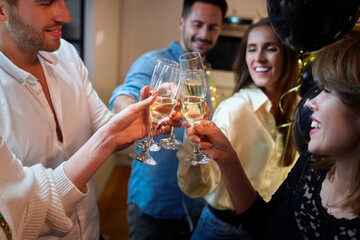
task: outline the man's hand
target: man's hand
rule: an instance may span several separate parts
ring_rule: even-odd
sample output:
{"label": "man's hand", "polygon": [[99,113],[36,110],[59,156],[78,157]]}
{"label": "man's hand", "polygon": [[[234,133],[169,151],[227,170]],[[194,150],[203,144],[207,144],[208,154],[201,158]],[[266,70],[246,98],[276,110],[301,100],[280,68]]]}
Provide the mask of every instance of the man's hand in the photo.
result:
{"label": "man's hand", "polygon": [[149,113],[149,106],[156,100],[156,96],[145,98],[146,95],[149,95],[148,86],[147,86],[142,89],[142,95],[141,99],[145,99],[145,100],[141,100],[140,102],[132,104],[114,116],[108,124],[104,125],[106,126],[109,124],[109,132],[113,137],[114,143],[117,149],[122,149],[126,147],[134,141],[143,137],[147,135],[150,129],[150,125],[151,121]]}

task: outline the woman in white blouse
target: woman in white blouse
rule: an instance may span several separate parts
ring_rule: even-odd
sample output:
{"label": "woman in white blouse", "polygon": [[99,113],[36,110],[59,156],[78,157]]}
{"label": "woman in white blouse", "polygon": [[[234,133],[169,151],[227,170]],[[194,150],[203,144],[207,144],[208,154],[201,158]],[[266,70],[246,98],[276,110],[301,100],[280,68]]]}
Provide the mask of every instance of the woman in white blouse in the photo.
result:
{"label": "woman in white blouse", "polygon": [[[296,86],[298,71],[297,56],[296,52],[286,47],[275,34],[268,19],[264,19],[253,25],[247,30],[241,43],[237,59],[235,64],[236,80],[234,95],[221,103],[214,114],[213,120],[231,142],[252,185],[266,201],[270,200],[272,195],[286,177],[294,163],[296,151],[291,141],[291,136],[287,136],[290,127],[280,127],[290,122],[296,105],[297,97],[295,93],[288,93],[281,102],[282,109],[278,108],[281,96],[292,88]],[[245,232],[235,216],[234,208],[221,176],[217,163],[213,160],[209,164],[198,166],[188,166],[183,161],[179,161],[178,178],[179,185],[183,192],[191,197],[204,197],[208,204],[204,209],[193,234],[191,239],[250,239],[249,235]],[[185,159],[192,149],[187,141],[178,153],[179,159]]]}

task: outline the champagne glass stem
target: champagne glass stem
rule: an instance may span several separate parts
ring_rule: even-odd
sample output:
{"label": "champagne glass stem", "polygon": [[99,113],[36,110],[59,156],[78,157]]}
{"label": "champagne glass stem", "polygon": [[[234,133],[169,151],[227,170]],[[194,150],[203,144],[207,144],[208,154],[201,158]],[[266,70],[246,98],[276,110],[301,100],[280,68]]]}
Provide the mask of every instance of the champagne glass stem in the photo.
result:
{"label": "champagne glass stem", "polygon": [[148,134],[146,143],[141,151],[136,153],[130,153],[129,156],[134,159],[149,165],[156,165],[157,163],[150,155],[149,153],[150,149],[152,136],[159,124],[159,122],[155,121],[151,121],[151,125],[150,130]]}
{"label": "champagne glass stem", "polygon": [[174,127],[171,127],[171,133],[169,138],[172,139],[176,138],[175,137],[175,131]]}
{"label": "champagne glass stem", "polygon": [[201,152],[200,151],[199,145],[197,143],[194,147],[194,150],[193,155],[198,157],[202,157],[203,156]]}
{"label": "champagne glass stem", "polygon": [[[151,121],[151,125],[150,130],[148,134],[146,143],[143,150],[141,151],[149,152],[152,140],[153,134],[158,126],[160,124],[156,121]],[[155,129],[154,127],[155,125]]]}
{"label": "champagne glass stem", "polygon": [[[193,156],[200,157],[202,157],[202,153],[201,155],[200,149],[198,144],[194,144],[195,146],[194,147]],[[191,123],[191,127],[194,127],[194,123]]]}

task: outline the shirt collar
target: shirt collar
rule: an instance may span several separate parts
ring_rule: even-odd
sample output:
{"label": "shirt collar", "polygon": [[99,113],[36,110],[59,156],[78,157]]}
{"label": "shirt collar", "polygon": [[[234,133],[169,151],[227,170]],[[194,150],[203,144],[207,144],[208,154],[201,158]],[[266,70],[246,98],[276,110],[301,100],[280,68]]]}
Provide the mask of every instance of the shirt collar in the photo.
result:
{"label": "shirt collar", "polygon": [[250,100],[252,104],[253,110],[254,112],[258,110],[261,106],[265,107],[268,112],[271,110],[272,104],[271,102],[265,93],[258,87],[254,84],[252,82],[247,88],[247,93]]}
{"label": "shirt collar", "polygon": [[184,53],[183,50],[182,50],[180,45],[177,41],[173,40],[172,40],[170,44],[170,48],[175,52],[175,55],[179,56],[183,54]]}
{"label": "shirt collar", "polygon": [[[33,75],[26,71],[25,71],[17,66],[10,60],[0,51],[0,67],[19,82],[20,84],[25,85],[27,81],[31,84],[38,80],[33,76]],[[57,53],[53,53],[41,51],[38,53],[39,59],[44,59],[47,63],[55,65],[58,63],[58,58],[56,54]]]}

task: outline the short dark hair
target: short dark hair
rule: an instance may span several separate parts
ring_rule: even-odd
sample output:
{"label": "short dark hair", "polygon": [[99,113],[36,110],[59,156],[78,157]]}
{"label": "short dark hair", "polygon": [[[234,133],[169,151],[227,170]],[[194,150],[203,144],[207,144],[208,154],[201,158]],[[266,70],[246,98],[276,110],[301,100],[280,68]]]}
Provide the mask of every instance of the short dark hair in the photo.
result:
{"label": "short dark hair", "polygon": [[18,1],[19,0],[5,0],[10,6],[14,6],[17,7]]}
{"label": "short dark hair", "polygon": [[184,0],[183,5],[182,16],[185,20],[190,13],[193,5],[197,2],[201,2],[207,4],[211,4],[217,6],[221,9],[223,20],[227,11],[228,7],[226,0]]}

